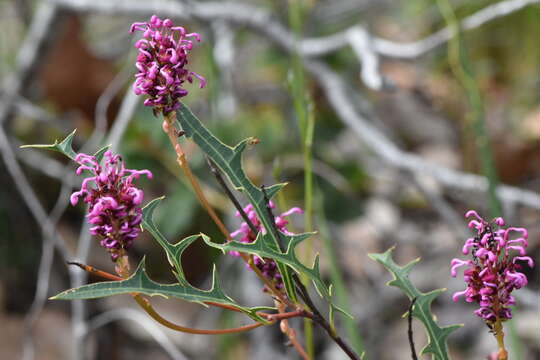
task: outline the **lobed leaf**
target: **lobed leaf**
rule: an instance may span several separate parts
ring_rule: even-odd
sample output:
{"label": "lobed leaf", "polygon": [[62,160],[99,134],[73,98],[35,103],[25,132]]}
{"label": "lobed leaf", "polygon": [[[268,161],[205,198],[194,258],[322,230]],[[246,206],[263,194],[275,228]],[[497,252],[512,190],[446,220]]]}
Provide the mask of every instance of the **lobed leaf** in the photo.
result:
{"label": "lobed leaf", "polygon": [[[186,237],[175,244],[170,244],[159,230],[154,222],[153,217],[155,209],[165,197],[160,197],[149,202],[143,209],[142,228],[150,233],[158,243],[165,251],[168,261],[174,268],[173,273],[178,281],[178,285],[194,289],[198,291],[202,291],[191,286],[185,277],[181,261],[182,254],[193,242],[200,238],[206,242],[210,242],[210,238],[202,233]],[[234,302],[231,303],[232,299],[225,295],[218,286],[217,288],[224,297],[216,297],[208,301],[229,305],[233,306],[249,315],[256,320],[265,322],[265,320],[256,314],[257,308],[252,308],[242,307]],[[214,279],[212,288],[217,284],[215,268],[213,275]],[[192,301],[186,298],[183,300]]]}
{"label": "lobed leaf", "polygon": [[63,140],[59,144],[57,139],[53,144],[44,144],[24,145],[20,148],[37,148],[55,151],[59,152],[63,154],[72,160],[74,160],[77,153],[73,150],[72,145],[73,139],[77,130],[75,129]]}
{"label": "lobed leaf", "polygon": [[431,311],[431,304],[436,297],[447,289],[438,289],[425,293],[420,292],[412,283],[409,278],[409,274],[414,266],[420,259],[416,259],[402,267],[398,266],[394,261],[392,257],[392,252],[394,247],[380,254],[368,254],[370,258],[382,264],[393,276],[393,280],[389,281],[386,285],[398,287],[411,299],[416,299],[412,312],[412,316],[420,320],[423,324],[428,335],[428,344],[422,349],[421,354],[432,354],[434,359],[439,360],[449,360],[447,340],[449,334],[463,325],[452,325],[441,327],[436,323],[435,318]]}
{"label": "lobed leaf", "polygon": [[240,306],[232,299],[225,294],[219,285],[216,269],[214,265],[212,284],[210,290],[202,290],[192,286],[189,283],[161,284],[154,281],[149,278],[146,272],[144,257],[136,271],[127,280],[102,282],[86,285],[76,288],[67,290],[51,298],[51,300],[63,300],[92,299],[124,294],[139,293],[151,296],[161,296],[167,298],[172,297],[206,306],[205,302],[212,302],[232,306],[244,313],[256,321],[264,323],[268,323],[268,321],[257,314],[257,311],[275,309],[267,307],[258,307],[250,308]]}
{"label": "lobed leaf", "polygon": [[133,293],[140,293],[151,296],[173,297],[196,303],[204,304],[204,302],[217,302],[234,306],[238,306],[232,299],[225,295],[219,285],[215,268],[214,267],[212,285],[209,290],[202,290],[194,287],[188,284],[184,285],[179,283],[173,284],[160,284],[150,279],[146,273],[144,257],[137,269],[127,280],[102,282],[86,285],[73,289],[67,290],[51,298],[54,300],[67,300],[100,298],[115,295]]}
{"label": "lobed leaf", "polygon": [[[193,140],[227,177],[235,189],[244,193],[249,201],[253,206],[263,226],[267,230],[264,234],[260,233],[256,241],[250,244],[242,243],[235,241],[224,244],[217,244],[205,239],[207,244],[225,251],[236,250],[275,260],[282,277],[288,295],[293,301],[297,299],[290,268],[299,273],[305,275],[312,281],[320,295],[328,301],[334,309],[346,314],[343,310],[333,304],[329,290],[322,279],[319,269],[318,255],[314,261],[314,265],[310,268],[304,265],[296,256],[295,249],[299,243],[308,238],[311,234],[303,234],[291,236],[273,231],[274,225],[267,210],[266,198],[271,199],[286,183],[276,184],[265,188],[266,193],[251,182],[243,170],[241,156],[247,145],[253,139],[246,139],[242,141],[235,147],[228,146],[215,137],[186,106],[182,106],[177,112],[179,122],[186,135]],[[281,239],[286,247],[285,252],[280,251]]]}
{"label": "lobed leaf", "polygon": [[64,291],[50,298],[52,300],[65,300],[92,299],[124,294],[140,293],[150,296],[161,296],[167,298],[171,297],[180,299],[185,301],[194,302],[206,306],[205,302],[213,302],[231,306],[246,314],[256,321],[260,322],[267,323],[265,319],[256,314],[256,311],[272,309],[267,307],[257,307],[253,308],[243,307],[239,305],[232,299],[224,293],[219,284],[216,269],[214,265],[212,283],[210,290],[203,290],[192,286],[184,279],[183,283],[165,284],[160,284],[150,279],[147,274],[145,267],[145,261],[144,257],[133,275],[125,280],[117,281],[111,281],[95,283]]}
{"label": "lobed leaf", "polygon": [[[33,148],[50,150],[59,152],[66,156],[74,161],[77,154],[73,149],[72,144],[76,132],[76,128],[63,140],[59,143],[57,139],[53,144],[40,144],[24,145],[20,148]],[[97,151],[94,155],[99,163],[102,159],[104,154],[110,147],[110,145],[106,145]]]}
{"label": "lobed leaf", "polygon": [[159,230],[153,220],[153,215],[156,208],[165,197],[160,197],[149,202],[143,209],[142,228],[150,233],[158,243],[164,250],[167,256],[168,261],[175,269],[175,275],[179,282],[183,284],[187,284],[181,263],[181,257],[184,250],[196,240],[201,237],[208,238],[203,234],[193,235],[186,238],[175,244],[171,244]]}

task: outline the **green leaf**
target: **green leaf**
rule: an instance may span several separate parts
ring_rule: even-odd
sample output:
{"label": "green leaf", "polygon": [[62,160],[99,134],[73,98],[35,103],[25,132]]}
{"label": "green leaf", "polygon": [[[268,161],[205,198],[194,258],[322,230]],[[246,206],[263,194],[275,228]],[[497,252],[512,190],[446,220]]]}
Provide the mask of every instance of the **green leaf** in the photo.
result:
{"label": "green leaf", "polygon": [[[75,160],[77,153],[73,150],[72,145],[73,139],[77,130],[75,129],[63,140],[59,144],[57,139],[53,144],[44,144],[24,145],[20,148],[34,148],[50,150],[59,152],[63,154],[72,160]],[[103,158],[104,154],[110,147],[110,145],[106,145],[97,151],[93,156],[95,157],[99,163]]]}
{"label": "green leaf", "polygon": [[[275,260],[281,273],[288,296],[293,300],[297,299],[291,272],[288,267],[301,274],[305,275],[312,281],[320,295],[326,299],[337,310],[346,313],[332,303],[331,295],[320,274],[318,255],[315,259],[313,267],[307,267],[298,259],[294,251],[298,244],[308,238],[312,234],[303,234],[291,236],[282,233],[278,235],[273,229],[274,225],[268,213],[265,193],[250,181],[242,168],[241,159],[242,153],[251,139],[245,139],[233,148],[224,144],[211,133],[193,114],[186,105],[182,105],[177,113],[179,122],[186,135],[193,140],[227,177],[236,190],[243,192],[253,206],[263,226],[267,230],[264,234],[260,233],[256,241],[250,244],[242,243],[234,241],[227,244],[218,244],[205,240],[207,244],[225,251],[236,250]],[[267,197],[271,199],[286,183],[272,185],[265,188]],[[284,240],[284,244],[287,248],[284,253],[280,250],[280,240]]]}
{"label": "green leaf", "polygon": [[[153,218],[155,209],[165,197],[160,197],[149,202],[143,209],[142,228],[150,233],[158,243],[165,251],[168,261],[175,269],[173,272],[178,282],[178,286],[191,289],[195,291],[205,291],[195,288],[189,284],[185,276],[181,262],[181,258],[184,251],[197,239],[202,238],[205,242],[209,242],[210,238],[202,233],[186,237],[174,245],[168,242],[168,241],[159,230],[155,224]],[[209,301],[234,306],[256,320],[265,322],[267,321],[255,314],[258,308],[253,308],[241,307],[224,294],[218,286],[217,288],[219,296],[205,301]],[[214,268],[213,278],[214,277],[212,289],[216,286],[217,282],[217,276]],[[194,301],[187,298],[183,298],[185,301]]]}
{"label": "green leaf", "polygon": [[175,269],[175,275],[180,284],[187,284],[181,263],[181,256],[185,249],[195,241],[201,237],[206,240],[208,238],[206,235],[202,234],[193,235],[186,238],[175,244],[168,243],[168,241],[158,229],[153,220],[154,211],[159,204],[165,197],[160,197],[149,202],[143,209],[142,228],[150,233],[159,244],[165,251],[169,262]]}
{"label": "green leaf", "polygon": [[462,326],[457,324],[443,327],[442,328],[436,323],[435,318],[431,311],[431,304],[436,297],[447,289],[437,289],[427,293],[420,292],[412,283],[409,278],[409,274],[414,266],[420,259],[414,260],[402,267],[398,266],[394,261],[392,257],[392,252],[395,248],[393,247],[383,253],[379,254],[368,254],[370,258],[382,264],[393,276],[393,280],[389,281],[386,285],[398,287],[407,295],[410,300],[417,298],[412,311],[412,316],[420,320],[423,324],[428,335],[428,344],[422,349],[421,354],[432,354],[434,359],[439,360],[449,360],[447,342],[447,337],[454,331]]}
{"label": "green leaf", "polygon": [[255,313],[262,308],[249,308],[240,306],[232,299],[225,294],[219,285],[216,268],[214,266],[212,284],[210,290],[202,290],[194,287],[187,283],[161,284],[150,279],[147,274],[145,267],[144,257],[134,274],[125,280],[102,282],[86,285],[76,288],[67,290],[49,299],[54,300],[63,300],[92,299],[124,294],[139,293],[151,296],[161,296],[165,298],[171,297],[197,303],[206,306],[205,302],[213,302],[231,306],[236,308],[249,316],[256,321],[267,323],[265,319]]}
{"label": "green leaf", "polygon": [[50,150],[59,152],[70,158],[72,160],[74,160],[77,153],[73,150],[72,146],[72,142],[76,132],[76,128],[75,130],[59,143],[57,139],[53,144],[46,144],[24,145],[20,148],[38,148]]}
{"label": "green leaf", "polygon": [[208,301],[214,301],[218,298],[220,303],[235,305],[234,301],[224,294],[219,286],[215,269],[214,270],[212,287],[207,291],[198,289],[191,286],[184,286],[180,284],[160,284],[150,279],[146,273],[145,264],[145,260],[143,259],[134,273],[128,279],[119,281],[101,282],[82,286],[78,288],[67,290],[51,298],[54,300],[67,300],[100,298],[115,295],[133,293],[140,293],[151,296],[176,297],[188,301],[203,304]]}

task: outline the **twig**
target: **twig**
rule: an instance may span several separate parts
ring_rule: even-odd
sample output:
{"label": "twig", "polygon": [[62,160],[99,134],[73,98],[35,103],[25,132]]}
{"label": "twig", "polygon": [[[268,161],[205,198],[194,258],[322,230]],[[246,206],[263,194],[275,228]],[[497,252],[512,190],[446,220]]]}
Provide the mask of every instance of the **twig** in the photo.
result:
{"label": "twig", "polygon": [[25,116],[33,119],[37,121],[46,123],[54,127],[63,131],[67,131],[70,129],[65,125],[69,125],[63,121],[61,122],[59,118],[55,117],[41,107],[30,101],[24,97],[19,95],[16,100],[14,105],[17,111],[21,114]]}
{"label": "twig", "polygon": [[[290,327],[288,322],[285,318],[280,321],[280,328],[283,334],[287,336],[290,342],[302,359],[306,360],[310,360],[310,356],[306,352],[305,350],[299,342],[296,336],[296,331]],[[281,303],[275,302],[279,312],[281,313],[285,311],[285,305]]]}
{"label": "twig", "polygon": [[6,81],[3,87],[4,91],[0,105],[0,125],[1,127],[10,115],[16,102],[17,98],[23,91],[37,69],[41,65],[45,50],[51,39],[54,33],[53,29],[57,26],[60,15],[60,7],[54,4],[47,2],[41,2],[34,16],[28,33],[17,55],[15,71]]}
{"label": "twig", "polygon": [[235,50],[235,31],[231,28],[230,24],[224,21],[215,21],[211,25],[214,37],[214,47],[212,50],[213,57],[219,70],[219,95],[216,108],[219,118],[228,119],[233,117],[237,109],[237,100],[235,94],[233,74]]}
{"label": "twig", "polygon": [[[64,246],[65,242],[61,235],[56,232],[55,227],[55,222],[57,219],[51,218],[44,209],[17,161],[2,126],[0,124],[0,152],[7,169],[21,197],[39,226],[40,226],[44,240],[42,243],[42,254],[38,270],[38,278],[37,287],[34,299],[25,319],[26,331],[30,332],[36,319],[42,308],[47,296],[50,270],[55,246],[57,246],[62,256],[68,258],[72,256],[68,249]],[[24,342],[23,359],[30,359],[34,356],[31,336],[27,337]]]}
{"label": "twig", "polygon": [[[207,159],[212,172],[227,195],[231,200],[239,212],[246,223],[247,223],[251,230],[255,235],[259,232],[247,215],[238,201],[229,189],[216,166],[212,163],[211,159]],[[291,342],[301,357],[305,359],[309,359],[309,357],[303,348],[298,342],[296,338],[295,331],[288,326],[288,322],[284,321],[281,326],[282,332],[288,336]],[[281,238],[279,231],[275,225],[275,219],[269,204],[270,204],[266,193],[264,185],[261,188],[265,197],[265,205],[270,217],[271,223],[273,224],[272,229],[268,229],[267,231],[275,231],[278,240],[278,244],[280,247],[282,252],[284,251]],[[281,313],[285,311],[285,302],[282,301],[281,303],[277,302],[278,308]],[[295,279],[298,280],[298,279],[295,275]],[[309,316],[307,317],[311,318],[313,317]]]}
{"label": "twig", "polygon": [[[425,176],[432,176],[442,184],[452,188],[473,191],[487,192],[487,182],[485,177],[464,172],[444,167],[423,159],[418,155],[401,150],[376,128],[363,116],[357,111],[351,98],[352,91],[346,86],[344,81],[332,70],[321,62],[313,61],[306,61],[306,66],[323,89],[331,105],[344,123],[363,141],[368,145],[375,154],[396,168],[402,169]],[[501,200],[519,203],[540,210],[540,195],[535,192],[505,185],[499,185],[496,190]]]}
{"label": "twig", "polygon": [[[192,334],[207,335],[217,335],[238,333],[252,330],[266,324],[262,323],[256,323],[240,327],[227,329],[220,329],[216,330],[212,329],[207,330],[205,329],[196,329],[183,326],[173,323],[163,317],[156,311],[148,300],[142,297],[140,293],[130,293],[139,306],[151,317],[156,321],[166,327],[173,330]],[[111,274],[87,265],[72,261],[68,261],[68,265],[74,265],[88,272],[109,280],[118,281],[126,280],[123,277]],[[295,313],[290,316],[300,316]],[[228,306],[222,306],[228,309]],[[217,303],[211,303],[212,305]]]}
{"label": "twig", "polygon": [[185,176],[189,181],[200,203],[219,229],[226,239],[230,240],[230,234],[221,220],[207,200],[196,177],[192,172],[187,160],[185,153],[179,143],[178,139],[178,135],[176,132],[175,123],[176,113],[172,112],[164,116],[163,129],[168,136],[172,146],[177,156],[177,161]]}
{"label": "twig", "polygon": [[[289,51],[295,51],[295,42],[290,31],[273,18],[271,14],[258,7],[242,3],[228,2],[225,6],[218,2],[202,2],[183,4],[179,2],[156,0],[146,3],[127,0],[51,0],[56,4],[69,9],[79,11],[91,11],[114,15],[120,13],[147,16],[154,13],[158,13],[173,17],[184,19],[194,18],[204,21],[224,20],[239,25],[249,27],[275,41],[279,39],[280,45]],[[400,43],[370,35],[374,51],[383,56],[395,58],[412,59],[419,57],[450,40],[454,34],[449,28],[444,28],[423,39],[406,43]],[[460,26],[464,30],[473,30],[489,22],[522,9],[530,5],[540,3],[540,0],[506,0],[486,7],[463,19]],[[299,50],[302,55],[308,57],[318,57],[332,53],[350,44],[346,36],[350,28],[341,32],[316,38],[307,38],[300,41]]]}
{"label": "twig", "polygon": [[[107,114],[110,104],[122,88],[127,81],[132,70],[131,62],[127,60],[127,65],[119,72],[107,86],[98,99],[95,108],[95,127],[92,135],[87,142],[87,146],[96,147],[101,141],[106,133],[108,121]],[[134,112],[137,102],[131,103],[126,95],[113,126],[114,132],[111,130],[109,137],[110,144],[114,144],[114,150],[118,147],[119,140]]]}
{"label": "twig", "polygon": [[[331,326],[318,309],[311,298],[308,291],[295,272],[292,275],[298,294],[313,314],[312,320],[324,329],[330,337],[352,360],[361,359],[350,346],[336,333],[335,329]],[[269,204],[269,200],[266,193],[264,185],[261,188],[265,197],[266,207],[271,219],[272,229],[280,240],[279,242],[282,252],[286,251],[281,243],[281,234],[277,228],[272,210]]]}
{"label": "twig", "polygon": [[[381,55],[389,57],[407,59],[413,59],[422,56],[435,48],[444,44],[454,37],[455,33],[450,27],[446,27],[423,39],[409,43],[396,43],[385,39],[377,38],[374,39],[374,47]],[[490,5],[463,19],[460,24],[460,28],[464,31],[475,29],[486,23],[520,10],[530,5],[540,3],[540,0],[506,0]]]}
{"label": "twig", "polygon": [[215,177],[222,189],[233,204],[239,213],[250,229],[256,235],[259,231],[254,225],[245,212],[243,208],[229,188],[219,170],[210,158],[206,157],[206,159],[212,173]]}
{"label": "twig", "polygon": [[140,307],[144,309],[146,313],[159,323],[165,326],[170,329],[177,331],[193,334],[204,335],[218,335],[238,333],[249,331],[266,324],[259,322],[235,328],[225,329],[216,329],[218,330],[210,329],[196,329],[183,326],[173,323],[162,317],[151,305],[148,300],[144,298],[139,294],[134,294],[133,297]]}
{"label": "twig", "polygon": [[442,219],[450,226],[451,226],[455,234],[454,238],[468,238],[468,232],[464,229],[462,217],[459,215],[443,197],[443,196],[436,191],[432,190],[426,182],[425,178],[418,174],[410,174],[411,181],[426,198],[432,206],[439,214]]}
{"label": "twig", "polygon": [[130,308],[116,308],[116,309],[101,313],[90,320],[88,324],[88,328],[84,335],[86,336],[91,332],[111,322],[119,320],[127,320],[132,321],[143,327],[156,341],[173,360],[188,360],[176,347],[163,331],[157,325],[141,312]]}
{"label": "twig", "polygon": [[[207,158],[210,169],[227,196],[229,198],[250,228],[250,230],[256,234],[259,232],[251,221],[238,201],[225,182],[219,170],[210,159]],[[250,267],[277,298],[279,298],[281,302],[293,306],[292,302],[279,290],[275,286],[270,279],[267,278],[254,264],[251,256],[240,252],[240,255],[243,259]],[[229,234],[228,241],[233,241]]]}
{"label": "twig", "polygon": [[379,61],[378,54],[374,51],[372,38],[365,28],[358,26],[354,26],[347,31],[345,35],[351,47],[361,62],[361,77],[365,85],[374,90],[382,90],[388,82],[382,76],[379,69]]}
{"label": "twig", "polygon": [[122,102],[120,108],[113,125],[110,131],[106,141],[107,144],[111,144],[111,150],[114,151],[118,148],[120,140],[124,133],[128,125],[132,118],[137,106],[139,98],[133,92],[128,90],[124,97]]}
{"label": "twig", "polygon": [[[336,73],[320,62],[304,59],[306,66],[326,92],[331,104],[343,122],[350,128],[380,157],[396,167],[416,173],[431,175],[441,183],[452,188],[485,192],[487,188],[487,183],[484,177],[451,169],[431,163],[414,154],[401,150],[357,112],[350,98],[350,94],[343,80],[338,77]],[[155,12],[183,19],[191,17],[204,21],[225,20],[238,25],[244,25],[267,37],[283,49],[290,52],[296,51],[292,34],[287,30],[267,12],[256,7],[237,3],[229,3],[225,6],[221,3],[212,2],[196,3],[189,5],[176,2],[155,0],[151,3],[142,3],[125,0],[110,1],[102,0],[54,0],[54,3],[66,8],[78,11],[91,11],[109,14],[119,14],[149,15]],[[382,55],[389,56],[414,58],[447,41],[450,37],[436,33],[420,42],[430,45],[400,44],[377,38],[372,39],[374,48]],[[471,30],[485,23],[519,10],[531,4],[540,3],[540,0],[506,0],[490,6],[464,19],[461,26],[465,30]],[[320,56],[334,51],[348,44],[343,33],[317,39],[305,39],[301,41],[300,50],[303,56]],[[497,191],[501,200],[514,202],[540,210],[540,195],[534,192],[500,184]]]}
{"label": "twig", "polygon": [[9,140],[12,145],[13,152],[20,162],[33,169],[51,178],[61,181],[65,181],[65,165],[51,157],[47,156],[40,150],[29,148],[19,152],[19,148],[22,144],[15,138],[11,137]]}
{"label": "twig", "polygon": [[309,309],[313,314],[312,320],[324,329],[331,339],[348,355],[350,359],[357,360],[361,359],[359,355],[337,334],[334,328],[330,325],[317,308],[313,302],[307,290],[300,280],[296,274],[293,274],[293,278],[297,287],[300,296],[303,300]]}

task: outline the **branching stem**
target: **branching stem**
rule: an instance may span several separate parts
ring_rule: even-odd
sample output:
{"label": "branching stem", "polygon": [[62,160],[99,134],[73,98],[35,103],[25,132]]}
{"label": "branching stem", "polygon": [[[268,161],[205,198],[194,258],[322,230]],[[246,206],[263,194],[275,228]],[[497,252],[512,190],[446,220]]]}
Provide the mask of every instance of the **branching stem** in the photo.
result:
{"label": "branching stem", "polygon": [[256,323],[240,327],[227,329],[210,330],[202,329],[196,329],[182,326],[171,322],[164,318],[158,313],[157,313],[148,300],[144,298],[139,294],[132,294],[132,295],[139,306],[149,315],[155,320],[159,323],[173,330],[192,334],[209,335],[218,335],[236,333],[244,332],[252,330],[265,324],[262,323]]}
{"label": "branching stem", "polygon": [[[207,162],[212,173],[227,196],[231,201],[252,232],[256,234],[258,231],[245,212],[241,205],[227,185],[222,175],[211,159],[207,158]],[[281,302],[293,307],[295,306],[281,291],[276,288],[270,279],[266,278],[258,268],[253,264],[252,257],[244,253],[240,253],[240,255],[244,260],[257,275],[258,277],[262,279],[265,284],[270,290]],[[228,240],[232,241],[229,234]]]}
{"label": "branching stem", "polygon": [[[294,280],[297,292],[311,312],[313,312],[313,316],[312,320],[324,329],[334,342],[353,360],[360,360],[360,357],[356,353],[337,333],[335,329],[324,317],[317,308],[310,296],[308,291],[296,273],[292,273],[292,279]],[[270,217],[272,225],[278,239],[281,239],[281,234],[275,225],[275,217],[269,205],[269,200],[266,194],[264,184],[261,188],[265,197],[266,207]],[[279,240],[279,244],[282,252],[286,251]]]}
{"label": "branching stem", "polygon": [[172,112],[164,116],[163,129],[167,134],[172,145],[177,155],[177,161],[185,175],[188,179],[193,188],[200,203],[212,219],[224,236],[228,239],[230,236],[228,231],[223,223],[207,200],[198,181],[192,172],[187,161],[186,156],[179,143],[178,138],[178,133],[175,128],[174,122],[175,124],[176,112]]}
{"label": "branching stem", "polygon": [[[187,161],[185,154],[178,141],[178,136],[180,133],[176,130],[175,125],[176,113],[171,111],[168,115],[164,115],[163,130],[167,134],[172,145],[177,155],[177,161],[194,190],[200,203],[212,219],[222,233],[228,241],[232,241],[232,239],[229,232],[212,207],[206,198],[197,179],[191,170]],[[282,292],[276,289],[275,287],[250,260],[250,256],[245,254],[241,254],[242,258],[255,273],[265,284],[276,297],[285,303],[290,304],[290,301],[284,296]]]}
{"label": "branching stem", "polygon": [[[178,162],[194,188],[201,204],[206,210],[229,242],[233,240],[226,228],[210,206],[203,193],[198,182],[192,173],[187,163],[185,155],[180,146],[175,130],[174,124],[176,113],[172,112],[166,116],[163,125],[163,130],[167,133],[172,144],[178,156]],[[353,360],[359,360],[360,358],[355,352],[336,332],[333,326],[330,325],[315,306],[307,290],[296,274],[293,274],[293,278],[304,302],[313,314],[310,318],[324,329],[336,344]],[[268,287],[277,298],[284,304],[295,306],[281,291],[277,290],[270,280],[266,278],[254,264],[249,255],[241,253],[242,257],[250,267]],[[281,238],[279,231],[275,226],[274,216],[268,205],[267,207],[272,221],[273,229],[268,229],[268,231],[276,231],[279,240]],[[238,201],[233,201],[238,211],[242,214],[243,210]],[[235,196],[229,191],[225,192],[231,199]],[[221,181],[220,186],[228,189],[224,181]],[[283,244],[279,241],[280,251],[284,251]],[[215,166],[212,167],[217,171],[212,171],[214,175],[219,174]],[[255,226],[251,223],[250,228]],[[249,220],[247,217],[243,220]],[[250,220],[245,222],[249,224]],[[294,343],[291,338],[291,343]]]}
{"label": "branching stem", "polygon": [[[295,349],[301,357],[305,360],[310,360],[310,357],[302,346],[299,342],[296,336],[296,331],[289,326],[287,319],[283,318],[280,322],[280,328],[283,333],[289,338],[290,342]],[[284,314],[286,305],[281,303],[276,302],[276,305],[280,314],[278,315]]]}

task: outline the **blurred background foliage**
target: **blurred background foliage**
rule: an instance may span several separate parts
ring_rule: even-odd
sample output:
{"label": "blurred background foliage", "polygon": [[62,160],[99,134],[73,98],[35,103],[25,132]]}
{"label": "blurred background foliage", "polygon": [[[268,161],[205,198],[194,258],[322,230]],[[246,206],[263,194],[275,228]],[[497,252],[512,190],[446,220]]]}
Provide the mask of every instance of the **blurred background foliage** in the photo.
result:
{"label": "blurred background foliage", "polygon": [[[398,242],[398,258],[402,263],[420,255],[427,259],[415,277],[423,291],[443,286],[455,291],[463,286],[449,280],[448,261],[458,253],[463,234],[437,212],[431,198],[419,189],[412,176],[381,163],[347,130],[329,105],[320,87],[307,75],[305,90],[312,100],[315,123],[313,152],[315,193],[315,249],[320,252],[328,279],[343,279],[345,292],[339,301],[349,303],[370,359],[408,359],[405,321],[399,317],[408,308],[405,298],[382,285],[389,277],[366,257],[367,251],[381,251]],[[289,182],[282,194],[287,206],[304,206],[304,168],[301,132],[289,83],[294,59],[262,37],[243,27],[192,22],[181,24],[202,34],[203,42],[194,47],[190,68],[208,79],[207,89],[191,87],[186,102],[218,137],[230,146],[251,135],[261,141],[246,152],[244,166],[256,184]],[[15,111],[4,127],[14,146],[32,143],[49,143],[76,128],[75,150],[87,141],[96,125],[96,103],[113,80],[121,84],[106,113],[108,130],[112,126],[125,92],[130,91],[134,53],[128,25],[143,18],[64,13],[53,35],[53,46],[40,60],[40,68],[23,95],[38,111]],[[492,148],[501,182],[540,191],[540,46],[540,6],[532,5],[462,35],[483,98]],[[466,120],[469,109],[465,93],[451,71],[444,45],[415,60],[382,59],[381,72],[396,85],[394,91],[376,91],[366,88],[360,80],[358,60],[349,46],[323,57],[328,64],[360,92],[359,107],[367,107],[378,118],[374,123],[402,147],[440,164],[478,173],[480,168],[471,128]],[[24,318],[33,300],[41,252],[42,232],[17,192],[4,164],[0,162],[0,319],[10,330],[0,337],[0,358],[18,358],[25,335]],[[219,232],[201,208],[181,174],[158,119],[140,103],[118,147],[129,167],[150,169],[155,175],[154,181],[141,180],[147,199],[167,195],[157,214],[157,223],[171,241],[200,231],[220,240]],[[446,26],[434,0],[305,0],[301,34],[312,37],[333,34],[360,22],[377,36],[405,43],[425,37]],[[277,327],[238,336],[195,338],[167,333],[188,359],[269,359],[286,355],[294,359],[294,351],[285,348]],[[247,303],[261,301],[260,286],[233,258],[222,255],[197,242],[183,257],[188,279],[198,286],[207,286],[211,264],[216,261],[230,295]],[[169,358],[148,336],[121,323],[111,323],[87,338],[86,359]],[[434,305],[442,324],[464,322],[468,326],[449,339],[454,359],[484,359],[495,344],[467,304],[452,304],[448,296]],[[0,0],[0,79],[6,79],[15,70],[17,54],[40,0]],[[38,359],[69,359],[69,303],[47,302],[35,331]],[[199,150],[186,141],[187,154],[210,199],[232,231],[240,224],[229,201],[222,195]],[[227,327],[240,322],[237,317],[177,302],[158,302],[161,309],[183,321],[202,327]],[[540,327],[538,307],[525,306],[517,315],[515,337],[519,339],[523,359],[540,359]],[[20,157],[26,173],[46,209],[52,210],[60,190],[58,178],[48,176],[47,162],[30,164]],[[146,254],[150,276],[164,282],[172,279],[162,253],[145,233],[134,247],[133,262]],[[430,188],[459,215],[472,205],[487,213],[486,201],[480,195],[466,196],[431,183]],[[83,218],[81,207],[68,207],[57,225],[69,248],[75,249]],[[512,221],[531,228],[531,253],[538,258],[538,210],[512,208]],[[53,265],[49,295],[69,287],[66,265],[56,256]],[[282,24],[289,24],[289,1],[256,0],[248,2],[270,10]],[[459,20],[498,1],[451,1]],[[127,298],[87,301],[89,318],[120,305],[129,306]],[[317,359],[341,359],[340,355],[316,329]],[[111,271],[107,257],[93,240],[88,263]],[[538,270],[529,272],[531,295],[538,302]],[[302,217],[293,217],[293,228],[299,231],[304,229]],[[68,164],[60,155],[45,153],[58,164]],[[421,327],[414,327],[419,345],[424,342]],[[53,329],[59,336],[45,335]]]}

